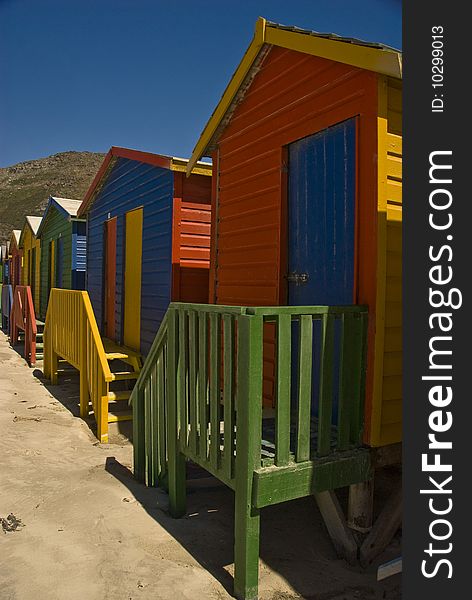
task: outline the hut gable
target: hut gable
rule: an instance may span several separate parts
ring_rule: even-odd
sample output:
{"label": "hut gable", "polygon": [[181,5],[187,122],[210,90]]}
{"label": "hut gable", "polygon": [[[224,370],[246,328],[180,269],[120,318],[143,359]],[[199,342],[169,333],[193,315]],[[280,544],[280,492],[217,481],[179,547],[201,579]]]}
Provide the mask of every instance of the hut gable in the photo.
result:
{"label": "hut gable", "polygon": [[[186,179],[187,160],[122,148],[112,147],[86,195],[79,210],[79,215],[87,215],[88,228],[87,287],[97,321],[102,332],[120,343],[135,343],[144,354],[148,352],[171,299],[186,299],[196,301],[207,301],[211,199],[211,164],[197,164],[192,175]],[[131,336],[125,320],[131,317],[125,301],[126,286],[133,280],[136,303],[134,308],[136,320],[132,327],[139,330]],[[136,229],[136,236],[128,239],[129,248],[136,243],[134,258],[128,260],[137,261],[138,266],[127,271],[127,227]]]}
{"label": "hut gable", "polygon": [[36,312],[39,313],[40,301],[40,242],[37,236],[42,217],[32,216],[27,216],[21,232],[19,244],[23,252],[22,285],[27,285],[31,287],[33,300]]}
{"label": "hut gable", "polygon": [[65,289],[83,289],[85,284],[85,270],[77,262],[77,247],[85,247],[85,221],[77,221],[77,212],[81,202],[73,199],[68,199],[51,196],[43,216],[37,235],[41,242],[41,266],[40,279],[41,283],[40,312],[41,316],[45,318],[50,290],[53,286]]}
{"label": "hut gable", "polygon": [[142,287],[142,302],[141,317],[145,324],[142,336],[145,347],[150,347],[157,328],[157,324],[162,319],[168,305],[168,288],[171,278],[171,267],[172,239],[164,233],[171,228],[173,187],[173,176],[170,170],[135,160],[119,157],[113,163],[101,188],[88,212],[88,253],[87,286],[97,321],[102,330],[104,326],[103,303],[103,282],[104,260],[103,248],[104,238],[104,225],[107,220],[117,217],[116,236],[116,278],[115,299],[117,307],[115,313],[115,331],[121,332],[123,323],[122,306],[125,269],[123,248],[125,243],[125,214],[135,209],[144,207],[142,240],[142,280],[153,282]]}

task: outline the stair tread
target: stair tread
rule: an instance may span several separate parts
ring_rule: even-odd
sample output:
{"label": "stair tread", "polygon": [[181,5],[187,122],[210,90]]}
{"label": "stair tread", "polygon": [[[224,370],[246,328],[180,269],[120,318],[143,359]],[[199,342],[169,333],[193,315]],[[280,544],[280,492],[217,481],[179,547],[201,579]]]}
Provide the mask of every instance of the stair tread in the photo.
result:
{"label": "stair tread", "polygon": [[124,390],[122,391],[109,391],[108,394],[108,400],[111,401],[120,401],[129,400],[129,399],[131,395],[131,391],[129,390]]}
{"label": "stair tread", "polygon": [[114,381],[119,381],[133,379],[137,379],[139,375],[139,372],[135,371],[130,371],[132,372],[123,371],[125,372],[113,372],[112,375]]}
{"label": "stair tread", "polygon": [[128,358],[130,357],[126,354],[119,352],[106,352],[105,355],[108,361],[109,360],[122,359]]}
{"label": "stair tread", "polygon": [[103,338],[103,343],[106,354],[119,354],[124,355],[128,358],[133,357],[140,359],[141,357],[140,353],[125,346],[121,346],[112,340],[108,338]]}
{"label": "stair tread", "polygon": [[108,421],[109,423],[121,421],[127,421],[132,420],[132,411],[114,412],[110,412],[109,410],[108,417]]}

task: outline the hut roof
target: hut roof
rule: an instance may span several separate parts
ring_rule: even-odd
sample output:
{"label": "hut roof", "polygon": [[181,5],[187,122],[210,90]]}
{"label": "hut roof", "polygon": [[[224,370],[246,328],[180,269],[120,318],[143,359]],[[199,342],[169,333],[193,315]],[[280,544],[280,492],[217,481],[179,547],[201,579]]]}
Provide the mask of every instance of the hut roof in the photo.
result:
{"label": "hut roof", "polygon": [[10,238],[10,250],[13,242],[15,243],[17,247],[19,247],[19,243],[21,232],[21,230],[13,229]]}
{"label": "hut roof", "polygon": [[50,196],[40,224],[38,228],[36,236],[40,237],[42,234],[47,221],[47,218],[52,207],[59,211],[67,220],[76,219],[79,206],[82,203],[78,200],[56,197]]}
{"label": "hut roof", "polygon": [[[114,165],[117,158],[125,158],[141,162],[175,171],[186,172],[190,174],[187,167],[188,163],[188,159],[181,158],[129,149],[120,147],[112,146],[106,156],[91,185],[85,194],[78,212],[79,217],[85,216],[104,184]],[[194,161],[194,165],[191,171],[192,173],[211,176],[212,170],[211,163],[199,161]]]}
{"label": "hut roof", "polygon": [[220,134],[226,126],[237,105],[241,101],[258,71],[263,60],[271,46],[277,46],[332,60],[375,72],[398,79],[402,79],[402,55],[401,51],[377,42],[367,42],[356,38],[344,37],[331,33],[322,33],[293,26],[288,26],[268,21],[261,17],[256,22],[254,37],[199,138],[187,166],[187,175],[190,173],[197,160],[214,149]]}
{"label": "hut roof", "polygon": [[23,248],[24,242],[24,238],[27,225],[30,228],[34,236],[37,236],[38,229],[42,219],[42,217],[32,216],[26,216],[24,225],[21,231],[19,242],[19,246]]}
{"label": "hut roof", "polygon": [[30,227],[34,235],[36,235],[40,224],[41,223],[42,217],[34,216],[28,216],[27,215],[26,220]]}

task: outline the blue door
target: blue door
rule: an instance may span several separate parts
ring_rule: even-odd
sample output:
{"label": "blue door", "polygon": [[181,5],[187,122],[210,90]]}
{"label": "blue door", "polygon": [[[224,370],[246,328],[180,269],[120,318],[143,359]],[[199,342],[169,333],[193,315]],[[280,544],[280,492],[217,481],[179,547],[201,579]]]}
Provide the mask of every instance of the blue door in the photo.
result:
{"label": "blue door", "polygon": [[[348,305],[354,303],[355,210],[356,170],[356,119],[351,119],[291,144],[288,149],[289,166],[288,183],[288,304],[306,306],[329,305]],[[312,393],[312,416],[316,416],[319,395],[321,326],[320,321],[314,321],[313,340]],[[293,407],[297,404],[298,340],[298,323],[293,323],[292,381]],[[334,349],[333,382],[339,377],[340,329],[338,323],[334,332]],[[333,386],[332,423],[336,425],[338,416],[338,397],[337,386]]]}
{"label": "blue door", "polygon": [[354,302],[354,265],[356,162],[356,122],[353,118],[289,145],[288,151],[289,163],[288,194],[288,305],[348,305]]}

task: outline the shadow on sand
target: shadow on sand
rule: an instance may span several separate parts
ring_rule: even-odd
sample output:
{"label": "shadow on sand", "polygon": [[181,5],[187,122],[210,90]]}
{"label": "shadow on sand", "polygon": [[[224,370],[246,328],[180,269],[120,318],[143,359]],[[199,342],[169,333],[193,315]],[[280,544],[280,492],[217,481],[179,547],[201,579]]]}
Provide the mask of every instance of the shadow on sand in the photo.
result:
{"label": "shadow on sand", "polygon": [[[376,581],[376,566],[401,555],[400,536],[396,537],[388,549],[366,570],[350,566],[344,561],[337,558],[313,498],[309,497],[265,508],[261,515],[260,588],[263,596],[272,600],[291,600],[302,598],[309,600],[401,600],[400,575],[381,582]],[[214,576],[231,595],[233,589],[234,493],[195,465],[188,463],[187,515],[180,519],[172,519],[167,512],[168,498],[166,493],[156,488],[149,488],[135,480],[132,471],[112,457],[107,457],[104,469],[119,481],[142,506],[150,516],[185,548],[199,564]],[[60,362],[58,384],[53,386],[44,378],[41,362],[34,368],[33,375],[40,380],[52,396],[74,416],[79,417],[79,372],[66,363]],[[398,474],[386,472],[376,483],[378,506],[381,507],[395,485]],[[116,437],[111,436],[111,442],[120,443],[124,438],[131,439],[131,422],[118,423]],[[96,429],[93,416],[86,421],[94,436]],[[270,592],[274,588],[285,588],[286,592]],[[18,345],[15,349],[22,356],[23,347]],[[340,499],[345,505],[346,495],[341,492]],[[275,573],[275,577],[267,577],[269,571]],[[277,584],[282,578],[286,583]]]}
{"label": "shadow on sand", "polygon": [[[271,595],[271,600],[286,600],[300,598],[311,600],[376,600],[382,598],[392,600],[401,599],[399,575],[382,582],[376,582],[376,565],[396,557],[400,554],[399,538],[395,540],[388,550],[366,571],[358,567],[351,567],[344,561],[337,558],[323,524],[313,498],[309,497],[269,507],[262,511],[261,525],[260,570],[261,593],[264,589],[264,577],[269,569],[276,573],[288,583],[295,593],[283,593]],[[234,503],[234,492],[211,477],[201,478],[206,473],[192,463],[187,466],[187,515],[180,519],[172,519],[167,511],[168,503],[167,494],[161,490],[147,487],[135,480],[131,471],[113,457],[107,457],[105,469],[122,483],[155,521],[165,529],[208,571],[232,594],[233,587]]]}
{"label": "shadow on sand", "polygon": [[[51,395],[71,413],[75,417],[80,417],[80,386],[79,371],[70,365],[65,361],[60,361],[58,371],[58,383],[55,385],[51,385],[50,381],[44,377],[42,366],[42,362],[37,363],[33,371],[33,375],[41,382]],[[132,423],[129,421],[120,421],[109,425],[109,434],[111,443],[122,443],[126,441],[132,441]],[[84,420],[88,426],[92,434],[96,437],[97,431],[96,423],[93,414]]]}

